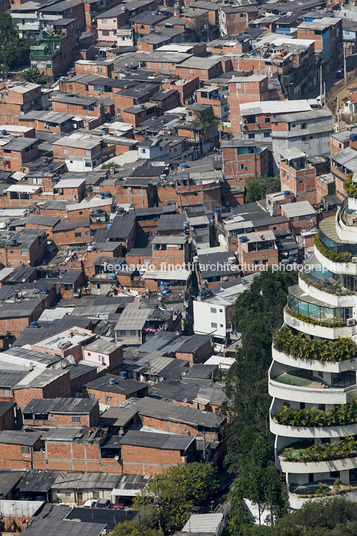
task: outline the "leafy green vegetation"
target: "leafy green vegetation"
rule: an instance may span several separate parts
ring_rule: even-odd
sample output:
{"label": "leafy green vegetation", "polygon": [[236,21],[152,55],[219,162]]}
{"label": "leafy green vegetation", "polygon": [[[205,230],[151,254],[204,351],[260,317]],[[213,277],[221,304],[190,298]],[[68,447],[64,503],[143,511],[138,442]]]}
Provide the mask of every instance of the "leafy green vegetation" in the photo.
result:
{"label": "leafy green vegetation", "polygon": [[351,295],[353,291],[350,291],[342,287],[342,283],[340,277],[334,273],[332,278],[325,278],[318,280],[312,278],[307,275],[304,271],[300,271],[299,275],[301,279],[307,283],[307,284],[312,286],[320,290],[331,294],[338,295]]}
{"label": "leafy green vegetation", "polygon": [[235,363],[231,366],[226,379],[226,400],[221,409],[231,416],[231,422],[225,427],[224,431],[227,442],[227,453],[226,460],[229,465],[229,469],[236,477],[231,493],[230,503],[236,505],[230,509],[229,528],[231,536],[241,536],[247,528],[245,511],[242,504],[243,495],[257,504],[260,512],[266,507],[274,517],[284,514],[285,508],[285,485],[273,462],[273,437],[270,433],[268,419],[271,400],[267,388],[267,375],[271,360],[271,348],[273,335],[283,322],[283,310],[286,303],[288,287],[296,283],[297,275],[290,272],[277,272],[265,271],[255,278],[250,288],[239,296],[236,302],[232,321],[238,328],[241,334],[241,345],[237,350]]}
{"label": "leafy green vegetation", "polygon": [[285,309],[288,314],[302,321],[313,325],[325,327],[341,327],[345,325],[345,323],[340,317],[335,317],[325,321],[320,321],[315,319],[310,316],[299,313],[287,307]]}
{"label": "leafy green vegetation", "polygon": [[22,76],[25,81],[38,84],[46,84],[50,79],[49,77],[39,71],[39,70],[35,68],[31,68],[29,69],[24,71]]}
{"label": "leafy green vegetation", "polygon": [[315,238],[315,245],[322,255],[333,262],[340,263],[346,263],[350,261],[352,256],[352,254],[348,252],[344,252],[338,253],[334,252],[327,248],[323,245],[318,234],[319,233],[316,233]]}
{"label": "leafy green vegetation", "polygon": [[357,534],[357,511],[355,504],[341,497],[334,497],[336,498],[322,499],[318,501],[310,501],[303,505],[301,509],[290,514],[279,520],[276,526],[272,530],[268,529],[267,536],[349,536]]}
{"label": "leafy green vegetation", "polygon": [[357,421],[357,400],[352,400],[351,402],[337,406],[330,410],[326,411],[319,410],[314,407],[310,409],[302,408],[304,409],[295,410],[284,405],[281,410],[277,412],[274,416],[275,421],[279,424],[300,427],[311,427],[334,426],[338,426],[356,423]]}
{"label": "leafy green vegetation", "polygon": [[310,359],[322,362],[339,362],[357,358],[357,345],[353,342],[351,338],[347,338],[339,337],[338,340],[314,339],[300,332],[294,333],[289,327],[284,327],[277,332],[274,338],[274,348],[278,351],[285,353],[297,359]]}
{"label": "leafy green vegetation", "polygon": [[109,536],[163,536],[163,532],[157,529],[148,527],[135,523],[132,521],[125,521],[118,524],[109,534]]}
{"label": "leafy green vegetation", "polygon": [[290,461],[297,462],[301,461],[308,462],[312,461],[317,462],[325,460],[342,459],[349,457],[353,457],[357,456],[357,440],[352,436],[347,436],[339,441],[322,443],[315,443],[309,447],[301,449],[291,448],[285,448],[281,455],[285,460]]}
{"label": "leafy green vegetation", "polygon": [[142,509],[142,511],[148,515],[153,525],[161,527],[164,532],[173,532],[182,528],[190,516],[192,508],[211,499],[217,489],[218,484],[215,471],[212,465],[208,463],[188,463],[190,464],[172,466],[165,469],[161,475],[155,476],[153,480],[134,500],[134,508]]}
{"label": "leafy green vegetation", "polygon": [[1,45],[0,50],[0,74],[5,74],[14,69],[25,66],[29,64],[30,47],[33,42],[33,40],[25,38],[20,39],[12,23],[12,19],[9,13],[0,12],[0,41]]}
{"label": "leafy green vegetation", "polygon": [[273,177],[264,177],[260,176],[256,177],[252,176],[247,178],[246,183],[246,196],[245,200],[248,204],[248,202],[254,202],[263,199],[265,199],[266,195],[270,193],[279,192],[281,187],[280,183],[280,179],[278,175]]}
{"label": "leafy green vegetation", "polygon": [[241,510],[244,497],[248,498],[258,506],[258,517],[257,521],[260,525],[265,520],[261,518],[264,509],[269,510],[269,521],[273,524],[276,517],[283,515],[286,511],[286,493],[284,480],[282,475],[277,471],[271,456],[271,450],[263,436],[259,436],[255,441],[251,451],[251,455],[242,469],[242,473],[235,481],[231,490],[229,499],[231,504],[230,515],[228,519],[228,527],[231,535],[238,536],[243,533],[241,525],[243,524],[246,516],[245,512]]}
{"label": "leafy green vegetation", "polygon": [[348,197],[357,198],[357,184],[353,182],[352,178],[353,176],[353,174],[349,174],[346,178],[345,182],[344,183],[344,188]]}
{"label": "leafy green vegetation", "polygon": [[113,162],[109,162],[104,164],[101,166],[101,169],[119,169],[121,167],[120,164]]}

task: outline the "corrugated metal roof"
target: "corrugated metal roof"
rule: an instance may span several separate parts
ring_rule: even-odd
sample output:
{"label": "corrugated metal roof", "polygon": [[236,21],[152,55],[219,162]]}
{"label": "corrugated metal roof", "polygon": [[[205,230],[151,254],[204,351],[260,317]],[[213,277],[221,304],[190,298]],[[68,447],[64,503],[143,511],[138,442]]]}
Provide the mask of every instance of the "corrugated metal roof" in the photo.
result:
{"label": "corrugated metal roof", "polygon": [[87,414],[98,404],[97,400],[89,398],[56,398],[52,399],[32,399],[30,403],[24,408],[23,413],[27,414],[28,413],[38,414],[47,413],[70,414]]}

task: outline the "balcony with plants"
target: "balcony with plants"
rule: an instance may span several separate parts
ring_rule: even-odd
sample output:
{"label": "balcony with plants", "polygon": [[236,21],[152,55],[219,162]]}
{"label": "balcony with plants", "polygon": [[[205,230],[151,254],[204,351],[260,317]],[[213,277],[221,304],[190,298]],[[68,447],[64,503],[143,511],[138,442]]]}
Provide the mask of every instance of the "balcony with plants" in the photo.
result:
{"label": "balcony with plants", "polygon": [[334,363],[357,359],[357,346],[350,337],[340,337],[336,340],[317,339],[305,334],[301,332],[297,332],[288,327],[282,327],[276,334],[274,338],[273,345],[274,349],[291,357],[295,360],[304,360],[313,361],[312,365],[316,362],[323,363],[330,362]]}
{"label": "balcony with plants", "polygon": [[295,285],[289,288],[288,297],[288,308],[303,316],[308,317],[320,323],[320,325],[326,325],[339,326],[346,325],[346,320],[353,316],[353,307],[338,307],[334,306],[329,302],[325,302],[315,298],[307,293],[297,285]]}
{"label": "balcony with plants", "polygon": [[287,367],[277,361],[273,361],[269,373],[269,382],[268,387],[270,396],[278,400],[290,402],[303,402],[308,405],[311,404],[324,404],[328,405],[335,404],[347,404],[357,392],[356,375],[356,370],[347,370],[339,373],[317,372],[312,368],[297,368]]}
{"label": "balcony with plants", "polygon": [[283,424],[300,427],[322,427],[346,425],[357,423],[357,398],[348,403],[333,408],[333,409],[326,411],[319,410],[314,407],[310,409],[303,408],[303,409],[296,410],[286,406],[283,406],[281,410],[276,413],[273,418],[280,424]]}
{"label": "balcony with plants", "polygon": [[338,274],[334,274],[328,270],[322,268],[319,272],[315,269],[309,272],[303,271],[299,272],[299,281],[301,288],[311,293],[311,295],[319,299],[331,301],[332,298],[334,304],[338,306],[340,296],[344,297],[349,296],[354,297],[354,291],[348,289],[343,286],[344,279]]}
{"label": "balcony with plants", "polygon": [[339,478],[334,479],[324,479],[313,482],[307,482],[304,484],[291,484],[288,491],[289,495],[289,502],[291,507],[297,509],[299,508],[307,501],[333,496],[346,495],[346,498],[351,498],[356,496],[357,484],[355,481],[348,484],[341,482]]}
{"label": "balcony with plants", "polygon": [[354,436],[347,436],[342,439],[332,442],[318,442],[310,444],[308,441],[302,441],[294,443],[291,447],[284,448],[279,455],[279,459],[289,462],[297,463],[302,462],[306,463],[313,462],[330,462],[328,461],[357,458],[357,441]]}
{"label": "balcony with plants", "polygon": [[321,318],[320,314],[316,314],[307,312],[305,314],[297,310],[290,308],[289,305],[284,310],[284,322],[292,328],[314,337],[330,339],[338,339],[338,337],[350,337],[357,333],[356,326],[351,326],[347,327],[347,323],[342,318],[338,316],[322,319]]}

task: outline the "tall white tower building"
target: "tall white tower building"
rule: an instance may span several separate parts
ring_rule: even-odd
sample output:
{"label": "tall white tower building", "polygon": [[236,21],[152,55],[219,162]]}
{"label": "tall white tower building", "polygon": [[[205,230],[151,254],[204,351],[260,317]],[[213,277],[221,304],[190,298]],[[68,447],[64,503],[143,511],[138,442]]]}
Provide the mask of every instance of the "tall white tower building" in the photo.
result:
{"label": "tall white tower building", "polygon": [[321,220],[313,255],[307,262],[310,271],[300,271],[298,284],[289,289],[288,302],[284,312],[284,325],[275,337],[272,352],[273,359],[269,372],[269,392],[273,400],[270,409],[270,428],[275,437],[275,453],[276,465],[286,476],[290,506],[299,509],[305,501],[313,497],[343,495],[357,502],[357,272],[357,176],[346,181],[349,197],[345,200],[335,216]]}

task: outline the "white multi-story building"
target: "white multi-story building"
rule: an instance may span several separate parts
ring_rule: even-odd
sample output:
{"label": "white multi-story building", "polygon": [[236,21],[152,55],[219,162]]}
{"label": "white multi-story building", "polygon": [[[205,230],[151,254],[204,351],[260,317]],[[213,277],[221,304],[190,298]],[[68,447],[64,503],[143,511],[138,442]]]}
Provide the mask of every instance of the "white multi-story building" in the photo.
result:
{"label": "white multi-story building", "polygon": [[300,272],[298,284],[289,289],[288,303],[284,313],[284,325],[275,337],[272,352],[273,359],[269,372],[269,393],[273,399],[270,410],[270,428],[275,437],[275,453],[276,465],[286,476],[290,506],[298,509],[309,497],[332,496],[342,492],[351,499],[357,501],[357,302],[357,199],[349,197],[342,205],[336,216],[324,219],[320,224],[313,255],[307,262],[309,271]]}

